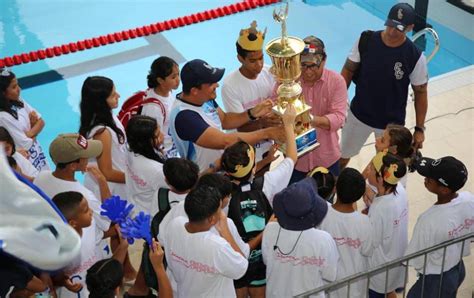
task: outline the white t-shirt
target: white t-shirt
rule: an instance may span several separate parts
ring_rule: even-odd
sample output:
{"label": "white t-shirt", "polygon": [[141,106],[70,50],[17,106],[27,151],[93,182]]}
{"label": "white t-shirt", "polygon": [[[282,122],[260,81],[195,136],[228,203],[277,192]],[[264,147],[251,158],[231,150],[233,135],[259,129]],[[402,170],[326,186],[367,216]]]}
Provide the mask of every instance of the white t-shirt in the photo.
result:
{"label": "white t-shirt", "polygon": [[[375,197],[368,214],[372,227],[374,251],[372,256],[369,259],[369,264],[371,268],[375,267],[403,256],[406,250],[408,243],[408,204],[406,192],[402,185],[399,182],[396,189],[397,194],[391,194]],[[389,270],[387,288],[388,293],[404,285],[405,275],[405,268],[401,266]],[[382,272],[370,278],[370,289],[380,293],[385,293],[385,279],[386,273]]]}
{"label": "white t-shirt", "polygon": [[[274,77],[270,72],[268,66],[265,66],[259,74],[256,79],[249,79],[242,75],[239,69],[234,71],[224,78],[221,94],[222,94],[222,101],[227,112],[241,113],[253,107],[267,99],[272,97],[274,88],[276,83]],[[255,144],[257,162],[262,159],[262,154],[268,151],[273,142],[269,141],[263,141]]]}
{"label": "white t-shirt", "polygon": [[32,164],[32,163],[21,154],[16,151],[12,156],[15,160],[16,161],[18,166],[24,175],[35,178],[37,176],[39,172]]}
{"label": "white t-shirt", "polygon": [[[418,217],[406,254],[410,254],[441,243],[467,234],[474,231],[474,196],[467,192],[462,192],[457,195],[459,196],[448,203],[439,205],[434,205],[429,208]],[[447,246],[444,265],[444,272],[448,271],[460,262],[460,258],[462,247],[462,242]],[[440,249],[427,255],[425,274],[440,274],[443,260],[443,249]],[[424,257],[421,257],[410,260],[409,265],[413,266],[419,273],[423,273]],[[465,247],[463,252],[463,256],[469,255],[470,251],[470,241],[465,241]]]}
{"label": "white t-shirt", "polygon": [[92,192],[77,181],[69,181],[57,178],[53,175],[51,171],[41,171],[33,182],[36,185],[46,194],[52,199],[56,195],[63,192],[73,191],[81,193],[86,199],[90,208],[93,212],[94,221],[97,228],[96,233],[96,254],[100,260],[111,256],[110,248],[107,239],[102,239],[105,231],[107,231],[110,227],[111,222],[107,217],[100,215],[102,202]]}
{"label": "white t-shirt", "polygon": [[164,149],[168,157],[176,157],[177,151],[175,147],[171,136],[169,132],[169,125],[170,111],[173,104],[175,100],[175,96],[170,92],[168,96],[164,97],[156,93],[153,88],[146,89],[146,94],[145,99],[152,98],[158,99],[160,102],[160,104],[153,103],[145,104],[142,108],[141,115],[149,116],[156,119],[161,131],[164,136]]}
{"label": "white t-shirt", "polygon": [[272,207],[275,194],[281,191],[288,186],[295,164],[291,158],[285,158],[280,164],[271,171],[267,171],[264,175],[264,181],[262,190],[269,202]]}
{"label": "white t-shirt", "polygon": [[[163,236],[167,234],[163,231],[167,231],[169,225],[175,218],[179,217],[183,217],[189,220],[185,211],[184,206],[184,200],[172,207],[170,211],[166,215],[163,219],[159,226],[160,235],[158,235],[158,239],[163,246],[166,246],[167,240]],[[227,218],[228,227],[234,239],[244,255],[247,257],[249,256],[250,249],[248,244],[244,242],[240,236],[233,220],[229,218]],[[212,227],[209,231],[219,236],[219,233],[215,227]]]}
{"label": "white t-shirt", "polygon": [[[120,143],[116,133],[110,127],[102,126],[95,126],[91,131],[86,137],[91,140],[95,134],[99,131],[105,128],[110,132],[112,141],[111,147],[111,151],[112,167],[116,170],[120,171],[125,172],[126,165],[126,161],[127,149],[126,141],[122,144]],[[100,190],[98,185],[95,179],[91,174],[86,172],[84,176],[84,185],[89,189],[98,197],[100,197]],[[125,184],[121,183],[107,182],[112,195],[116,195],[121,196],[122,200],[126,198],[126,191]],[[123,126],[116,116],[114,114],[113,118],[116,125],[124,134],[125,138],[125,130]],[[97,162],[96,158],[90,158],[89,161],[89,165],[96,165],[97,167]]]}
{"label": "white t-shirt", "polygon": [[[368,216],[364,215],[357,211],[350,213],[343,213],[336,210],[330,205],[327,214],[319,228],[331,234],[336,243],[340,258],[337,267],[337,281],[353,274],[367,271],[369,268],[368,257],[372,255],[373,250],[371,225]],[[351,283],[350,290],[350,297],[364,297],[366,294],[367,284],[367,280],[362,280],[355,283]],[[347,297],[347,292],[346,287],[330,293],[332,297]]]}
{"label": "white t-shirt", "polygon": [[59,298],[85,298],[89,297],[89,292],[87,288],[86,281],[87,270],[94,265],[98,261],[102,259],[96,255],[95,244],[95,226],[94,221],[90,227],[83,229],[81,240],[81,249],[80,254],[69,266],[64,269],[64,273],[69,276],[71,281],[74,283],[80,283],[84,287],[77,293],[72,292],[64,287],[60,287],[56,290]]}
{"label": "white t-shirt", "polygon": [[165,232],[166,243],[165,248],[168,265],[177,283],[177,297],[236,297],[233,280],[238,279],[244,275],[247,269],[248,263],[247,259],[240,254],[234,251],[228,242],[224,239],[209,231],[196,233],[190,233],[185,229],[185,224],[188,220],[184,217],[178,217],[171,222]]}
{"label": "white t-shirt", "polygon": [[[409,75],[410,83],[415,86],[418,86],[427,83],[428,79],[428,72],[426,58],[424,54],[422,53],[419,58],[413,70]],[[349,54],[348,59],[359,64],[361,60],[358,46],[360,37],[354,44]]]}
{"label": "white t-shirt", "polygon": [[[177,205],[185,200],[187,194],[178,194],[170,190],[169,190],[168,195],[168,200],[171,210]],[[154,215],[158,213],[159,211],[159,207],[158,200],[154,200],[151,207],[150,212],[150,214]],[[168,190],[170,188],[168,187],[164,187]],[[157,193],[157,197],[158,199],[158,195]],[[159,191],[159,190],[160,189],[156,190]]]}
{"label": "white t-shirt", "polygon": [[19,148],[27,149],[29,153],[29,160],[36,169],[41,170],[50,170],[49,166],[43,151],[37,140],[27,137],[26,132],[32,129],[29,114],[32,112],[36,112],[40,120],[42,115],[28,104],[28,103],[21,99],[24,105],[23,109],[14,107],[17,113],[18,119],[16,119],[10,114],[4,111],[0,111],[0,125],[7,129],[13,139],[15,144]]}
{"label": "white t-shirt", "polygon": [[[266,297],[292,297],[307,291],[315,289],[325,284],[324,280],[330,282],[336,279],[338,256],[336,244],[330,234],[324,231],[313,228],[302,231],[292,231],[281,228],[280,235],[277,243],[277,237],[281,226],[276,222],[270,222],[266,227],[263,234],[262,247],[263,262],[267,265],[266,278],[267,282],[266,291]],[[314,297],[325,297],[323,293]],[[276,244],[279,249],[273,249]]]}
{"label": "white t-shirt", "polygon": [[128,152],[127,157],[127,167],[125,171],[126,177],[127,200],[135,205],[134,212],[137,213],[141,211],[149,213],[153,206],[157,205],[158,195],[158,189],[161,187],[168,188],[163,171],[163,164],[132,152]]}

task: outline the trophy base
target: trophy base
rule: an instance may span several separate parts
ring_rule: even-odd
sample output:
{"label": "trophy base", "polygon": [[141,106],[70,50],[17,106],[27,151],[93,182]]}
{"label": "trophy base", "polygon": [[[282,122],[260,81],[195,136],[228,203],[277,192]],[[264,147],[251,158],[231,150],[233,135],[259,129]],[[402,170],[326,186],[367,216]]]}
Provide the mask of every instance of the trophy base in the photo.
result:
{"label": "trophy base", "polygon": [[[296,114],[299,115],[311,110],[311,107],[301,101],[296,101],[293,103],[296,111]],[[286,107],[284,108],[279,105],[275,105],[272,109],[273,112],[278,115],[283,115],[286,109]]]}
{"label": "trophy base", "polygon": [[[320,145],[317,141],[317,137],[316,130],[313,128],[309,130],[300,135],[296,136],[297,156],[299,157],[315,149]],[[286,154],[286,144],[281,144],[279,150]]]}

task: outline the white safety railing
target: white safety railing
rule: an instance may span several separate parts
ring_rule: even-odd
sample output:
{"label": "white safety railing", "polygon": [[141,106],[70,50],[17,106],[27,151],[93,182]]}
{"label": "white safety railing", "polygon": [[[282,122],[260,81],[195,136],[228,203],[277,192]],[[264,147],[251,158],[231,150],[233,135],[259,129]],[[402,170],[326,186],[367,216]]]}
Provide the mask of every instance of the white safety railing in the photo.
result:
{"label": "white safety railing", "polygon": [[[350,297],[350,285],[360,280],[367,280],[367,289],[366,294],[368,297],[368,290],[370,278],[375,275],[385,272],[385,281],[386,279],[385,287],[387,287],[388,273],[390,269],[401,266],[405,266],[405,285],[407,285],[408,280],[408,269],[410,260],[421,257],[424,257],[424,265],[422,275],[422,291],[419,297],[423,297],[424,291],[425,273],[427,262],[427,255],[440,249],[443,249],[442,268],[440,273],[439,290],[438,297],[441,297],[441,293],[443,278],[444,264],[446,255],[447,247],[462,242],[462,245],[460,257],[460,265],[464,253],[465,243],[467,241],[469,242],[474,239],[474,232],[472,232],[463,236],[449,240],[440,244],[425,249],[412,254],[410,254],[374,268],[362,273],[358,273],[332,283],[327,284],[316,289],[305,292],[294,297],[308,297],[322,293],[324,293],[330,298],[332,292],[343,288],[347,288],[347,297]],[[403,292],[403,297],[406,297],[406,287]]]}

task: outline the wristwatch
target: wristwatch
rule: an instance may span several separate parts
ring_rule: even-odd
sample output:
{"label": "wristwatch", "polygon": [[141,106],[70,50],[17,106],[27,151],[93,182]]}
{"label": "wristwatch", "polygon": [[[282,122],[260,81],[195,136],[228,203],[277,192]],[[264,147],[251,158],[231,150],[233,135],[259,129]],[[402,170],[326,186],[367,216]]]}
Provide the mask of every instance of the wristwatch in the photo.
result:
{"label": "wristwatch", "polygon": [[248,116],[251,121],[257,120],[258,119],[251,114],[251,109],[249,109],[248,108],[247,113]]}
{"label": "wristwatch", "polygon": [[414,128],[415,132],[418,131],[418,132],[422,132],[424,133],[426,129],[425,126],[415,126]]}

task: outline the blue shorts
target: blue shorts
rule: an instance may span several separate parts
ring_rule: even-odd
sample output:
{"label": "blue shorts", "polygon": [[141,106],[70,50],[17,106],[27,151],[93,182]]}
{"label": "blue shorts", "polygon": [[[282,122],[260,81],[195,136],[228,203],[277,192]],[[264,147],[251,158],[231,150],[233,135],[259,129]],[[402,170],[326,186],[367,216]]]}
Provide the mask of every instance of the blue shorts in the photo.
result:
{"label": "blue shorts", "polygon": [[[465,269],[463,261],[462,261],[449,270],[443,273],[441,291],[441,298],[456,297],[458,288],[462,283],[465,277]],[[434,274],[424,275],[424,286],[423,297],[421,297],[421,293],[423,280],[423,275],[419,274],[419,278],[416,282],[410,289],[407,296],[409,298],[421,298],[438,297],[440,282],[441,274]]]}

